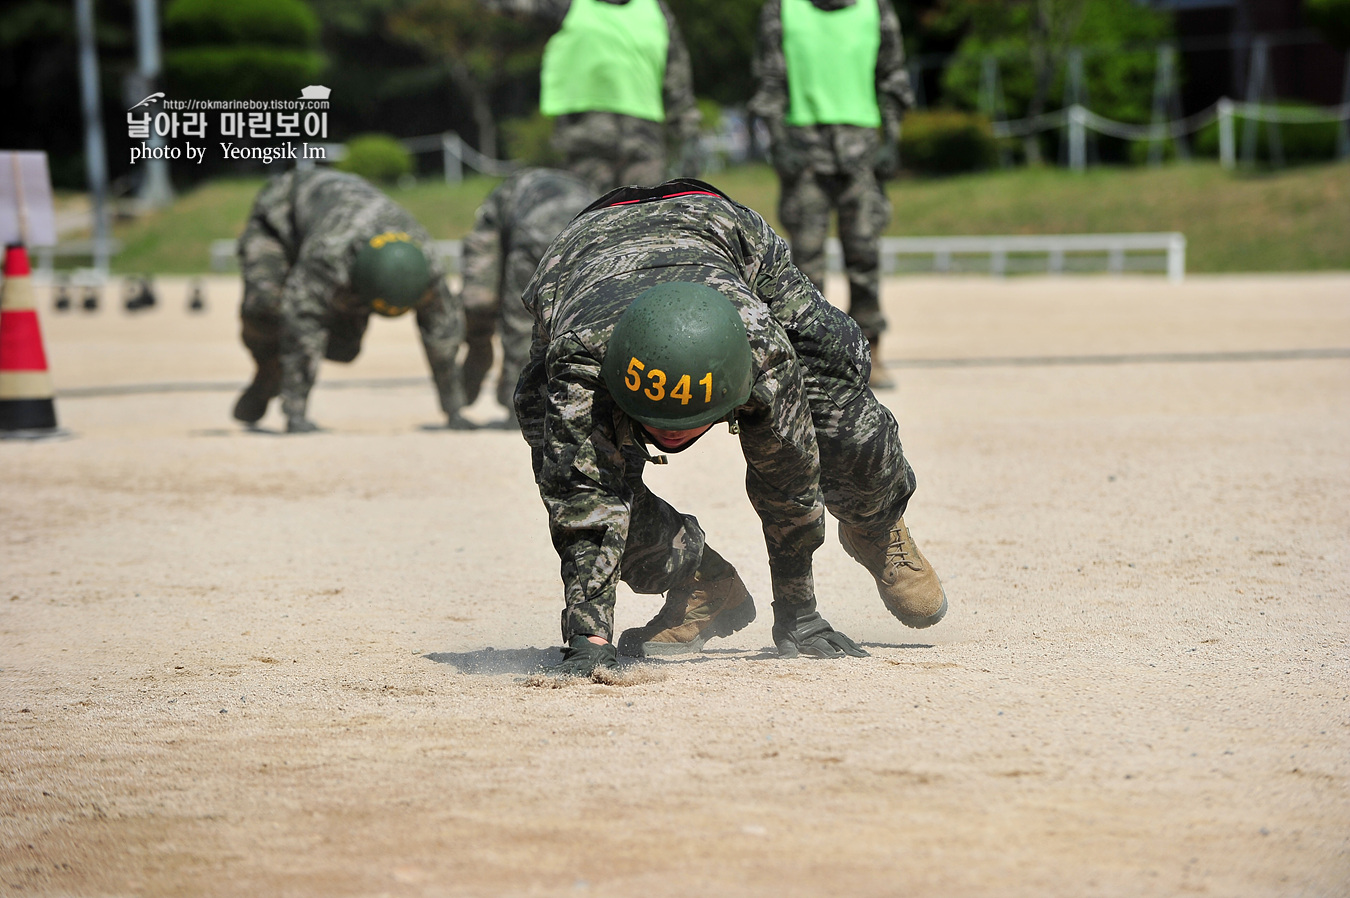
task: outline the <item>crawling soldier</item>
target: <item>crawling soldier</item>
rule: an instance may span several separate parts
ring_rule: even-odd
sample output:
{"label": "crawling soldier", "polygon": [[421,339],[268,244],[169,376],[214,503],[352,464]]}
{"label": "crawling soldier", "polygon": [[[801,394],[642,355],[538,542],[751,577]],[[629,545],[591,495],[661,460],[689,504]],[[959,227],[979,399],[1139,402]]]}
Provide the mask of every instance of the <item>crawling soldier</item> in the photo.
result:
{"label": "crawling soldier", "polygon": [[738,434],[747,463],[747,493],[763,524],[773,591],[773,638],[780,655],[830,657],[867,654],[817,613],[811,559],[823,540],[826,508],[839,520],[843,547],[875,577],[885,607],[907,627],[928,627],[944,617],[947,602],[939,580],[911,538],[901,516],[916,485],[891,414],[868,389],[868,343],[852,319],[826,303],[811,282],[792,264],[788,246],[759,216],[701,181],[677,179],[654,188],[618,188],[593,204],[564,229],[545,256],[523,298],[535,321],[530,357],[514,397],[561,565],[565,594],[561,673],[580,676],[618,664],[612,629],[616,584],[621,580],[638,593],[666,595],[665,605],[649,624],[623,633],[618,650],[642,657],[699,651],[707,639],[736,632],[755,618],[753,602],[736,570],[707,544],[696,519],[679,512],[647,489],[641,478],[650,450],[677,454],[723,420]]}
{"label": "crawling soldier", "polygon": [[358,354],[371,312],[393,318],[413,309],[444,413],[452,426],[462,426],[463,391],[456,362],[464,331],[464,316],[457,299],[448,290],[441,269],[424,251],[430,237],[409,213],[363,179],[332,170],[291,171],[268,181],[258,194],[237,248],[245,285],[241,311],[243,342],[255,359],[257,374],[234,406],[233,417],[251,426],[263,417],[271,398],[280,394],[290,434],[317,429],[306,415],[307,401],[321,359],[350,363]]}

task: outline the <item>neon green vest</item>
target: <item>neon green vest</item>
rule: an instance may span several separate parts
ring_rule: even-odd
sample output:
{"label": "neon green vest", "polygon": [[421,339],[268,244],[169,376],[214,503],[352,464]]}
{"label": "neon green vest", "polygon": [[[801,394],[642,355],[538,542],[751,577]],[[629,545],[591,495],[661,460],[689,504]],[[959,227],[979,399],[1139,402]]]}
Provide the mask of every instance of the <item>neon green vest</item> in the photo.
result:
{"label": "neon green vest", "polygon": [[820,11],[808,0],[782,0],[781,11],[789,100],[786,122],[790,125],[844,124],[875,128],[881,124],[875,85],[875,72],[880,42],[880,13],[876,0],[859,0],[851,6],[833,11]]}
{"label": "neon green vest", "polygon": [[657,122],[665,121],[662,90],[669,38],[666,20],[656,0],[632,0],[621,6],[594,0],[573,0],[559,32],[548,41],[543,56],[541,79],[541,111],[548,116],[590,111],[614,112]]}

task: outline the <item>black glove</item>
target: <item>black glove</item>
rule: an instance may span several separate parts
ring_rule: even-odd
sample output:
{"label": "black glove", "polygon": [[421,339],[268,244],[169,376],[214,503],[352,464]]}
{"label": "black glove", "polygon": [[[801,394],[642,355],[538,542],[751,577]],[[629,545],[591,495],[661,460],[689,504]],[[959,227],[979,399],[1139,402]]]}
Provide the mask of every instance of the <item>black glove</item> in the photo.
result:
{"label": "black glove", "polygon": [[562,661],[556,665],[543,667],[545,672],[560,676],[590,677],[597,668],[618,669],[617,654],[615,646],[611,644],[597,644],[592,642],[584,635],[573,635],[567,646],[560,649],[563,655]]}
{"label": "black glove", "polygon": [[286,429],[287,433],[296,434],[319,432],[321,428],[313,422],[302,416],[288,417]]}
{"label": "black glove", "polygon": [[900,161],[898,141],[887,139],[882,141],[877,150],[874,160],[873,168],[876,179],[881,182],[891,179],[898,173]]}
{"label": "black glove", "polygon": [[832,658],[846,655],[854,657],[868,657],[869,653],[857,645],[852,639],[837,631],[816,612],[816,603],[814,599],[808,602],[789,605],[777,602],[773,602],[774,623],[771,634],[781,657],[790,658],[805,655],[818,658]]}

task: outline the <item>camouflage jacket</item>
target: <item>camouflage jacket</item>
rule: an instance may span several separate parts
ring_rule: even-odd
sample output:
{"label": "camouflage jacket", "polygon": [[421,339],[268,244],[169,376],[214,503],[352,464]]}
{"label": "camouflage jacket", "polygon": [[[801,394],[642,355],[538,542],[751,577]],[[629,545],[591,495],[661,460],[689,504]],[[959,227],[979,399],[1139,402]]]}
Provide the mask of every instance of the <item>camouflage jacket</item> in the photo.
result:
{"label": "camouflage jacket", "polygon": [[[677,22],[665,0],[656,0],[666,20],[669,37],[662,92],[667,131],[670,141],[680,144],[698,135],[702,115],[696,104],[693,86],[690,55]],[[560,24],[570,8],[571,0],[478,0],[482,5],[494,11],[535,16]],[[629,0],[603,0],[610,3],[623,4]]]}
{"label": "camouflage jacket", "polygon": [[595,192],[582,181],[564,171],[536,168],[515,172],[495,189],[478,209],[473,230],[463,240],[462,260],[463,284],[461,292],[465,305],[472,308],[491,307],[505,299],[516,301],[552,240],[575,215],[596,199]]}
{"label": "camouflage jacket", "polygon": [[735,413],[747,467],[747,495],[761,519],[768,550],[775,600],[797,602],[813,597],[811,555],[823,541],[824,524],[818,448],[808,398],[823,396],[844,406],[856,396],[859,387],[805,382],[795,346],[799,341],[865,359],[866,348],[860,333],[829,333],[815,312],[823,301],[808,279],[792,264],[789,247],[758,215],[697,180],[676,180],[651,189],[621,188],[608,194],[574,220],[552,244],[523,297],[535,320],[530,358],[514,397],[523,434],[532,447],[538,486],[549,515],[553,541],[561,557],[567,604],[613,603],[627,533],[632,493],[624,474],[646,456],[639,426],[618,409],[603,383],[601,367],[616,320],[641,291],[660,282],[688,279],[717,288],[737,306],[750,338],[756,376],[749,401]]}
{"label": "camouflage jacket", "polygon": [[373,310],[350,289],[350,267],[361,245],[384,231],[406,231],[427,250],[436,288],[416,311],[417,324],[445,414],[453,416],[462,404],[462,390],[455,364],[463,333],[463,317],[457,298],[450,293],[440,263],[429,248],[430,236],[408,212],[362,178],[328,169],[292,171],[269,180],[257,196],[240,242],[241,253],[250,239],[274,239],[284,251],[290,264],[279,292],[277,309],[281,327],[282,403],[287,416],[303,416],[333,321],[340,316],[368,317]]}
{"label": "camouflage jacket", "polygon": [[[852,125],[818,125],[811,127],[788,127],[785,122],[788,105],[787,67],[783,47],[781,0],[765,0],[761,13],[753,68],[758,90],[748,105],[748,112],[765,120],[775,145],[787,139],[800,147],[816,171],[835,172],[872,165],[878,139],[873,130]],[[879,6],[881,39],[876,66],[876,91],[886,139],[897,140],[903,112],[915,103],[907,70],[899,21],[890,0],[856,0],[862,2],[877,2]],[[827,10],[851,5],[855,0],[810,0],[816,7]]]}

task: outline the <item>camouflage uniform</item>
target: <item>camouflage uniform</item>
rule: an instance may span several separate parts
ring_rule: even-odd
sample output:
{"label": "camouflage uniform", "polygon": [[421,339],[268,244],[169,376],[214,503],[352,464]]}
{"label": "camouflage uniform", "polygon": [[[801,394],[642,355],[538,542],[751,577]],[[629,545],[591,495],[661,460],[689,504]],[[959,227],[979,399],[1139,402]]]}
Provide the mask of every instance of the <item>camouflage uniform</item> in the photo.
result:
{"label": "camouflage uniform", "polygon": [[[891,216],[891,206],[873,171],[881,144],[874,129],[842,124],[803,127],[787,126],[788,90],[780,0],[766,0],[761,12],[755,70],[759,88],[747,108],[769,126],[780,183],[779,217],[790,237],[794,261],[823,292],[827,265],[825,249],[831,206],[837,210],[839,232],[850,289],[849,312],[872,342],[887,326],[879,302],[879,239]],[[886,141],[897,141],[903,110],[913,105],[913,95],[905,67],[899,20],[889,0],[810,0],[816,7],[827,10],[849,6],[858,1],[879,3],[881,40],[876,67],[876,88]]]}
{"label": "camouflage uniform", "polygon": [[734,413],[747,466],[746,493],[761,519],[767,545],[775,603],[796,604],[814,599],[811,555],[823,543],[825,508],[842,521],[872,528],[887,526],[902,514],[916,483],[902,452],[895,419],[866,386],[870,365],[866,341],[855,323],[828,303],[792,262],[788,246],[757,214],[700,181],[681,180],[650,189],[626,188],[610,192],[578,217],[553,242],[523,297],[535,323],[530,358],[516,391],[516,407],[561,561],[566,607],[562,617],[563,641],[579,633],[612,639],[615,590],[620,579],[639,593],[661,593],[689,582],[699,565],[706,538],[696,519],[678,511],[646,489],[641,476],[648,457],[644,430],[618,408],[604,386],[600,367],[619,316],[642,291],[660,282],[693,281],[719,289],[737,308],[748,331],[755,376],[751,397]]}
{"label": "camouflage uniform", "polygon": [[499,402],[511,409],[516,382],[528,356],[532,319],[519,299],[551,241],[574,216],[597,198],[588,185],[567,173],[546,169],[526,169],[510,176],[488,196],[478,210],[473,231],[463,240],[463,287],[461,293],[466,313],[468,354],[465,361],[465,402],[473,403],[492,360],[491,337],[499,323],[503,357],[497,392]]}
{"label": "camouflage uniform", "polygon": [[[612,112],[592,111],[560,115],[554,120],[553,147],[563,156],[565,168],[589,183],[598,194],[622,185],[656,185],[667,178],[667,144],[673,145],[680,154],[679,165],[681,175],[696,176],[698,167],[693,148],[702,118],[695,102],[690,57],[677,23],[665,0],[657,0],[667,24],[669,39],[662,91],[666,120],[662,123]],[[531,14],[561,22],[569,8],[572,0],[483,0],[492,9]],[[603,0],[620,5],[629,0]]]}
{"label": "camouflage uniform", "polygon": [[[292,171],[269,180],[258,194],[237,247],[245,285],[241,312],[243,341],[260,368],[280,363],[282,407],[288,418],[303,418],[320,359],[349,363],[357,356],[372,309],[350,289],[350,267],[359,248],[372,237],[387,231],[405,231],[426,249],[431,238],[411,215],[362,178],[326,169]],[[444,412],[454,419],[464,401],[456,359],[464,333],[463,312],[450,291],[437,261],[429,255],[435,287],[416,309],[418,327]]]}

